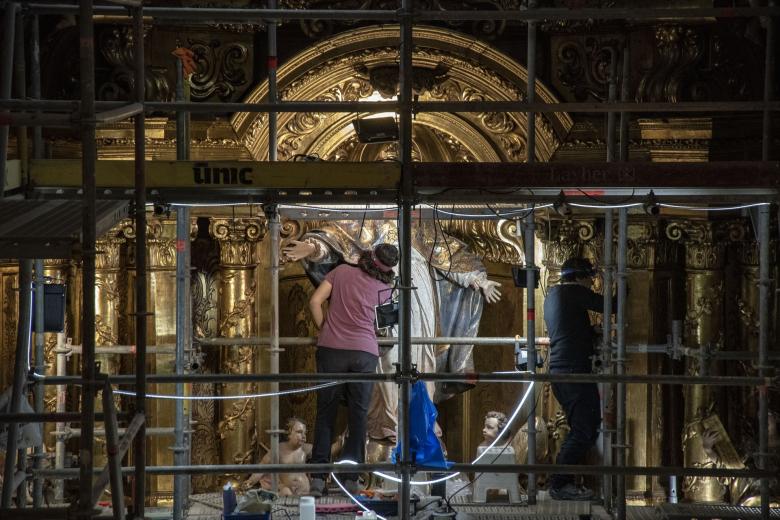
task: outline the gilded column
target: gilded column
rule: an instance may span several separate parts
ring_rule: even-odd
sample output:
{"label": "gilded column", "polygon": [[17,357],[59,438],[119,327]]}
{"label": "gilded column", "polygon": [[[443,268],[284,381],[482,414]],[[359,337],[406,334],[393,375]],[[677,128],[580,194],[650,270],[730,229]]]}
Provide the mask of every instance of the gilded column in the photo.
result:
{"label": "gilded column", "polygon": [[[257,264],[257,245],[266,233],[265,220],[260,218],[211,218],[209,229],[211,236],[218,240],[220,247],[220,280],[218,288],[218,335],[222,337],[247,337],[257,333],[256,299],[257,287],[255,272]],[[221,400],[217,432],[221,441],[221,462],[228,465],[253,462],[258,433],[256,427],[256,399]],[[248,374],[256,372],[256,346],[222,346],[220,364],[223,372]],[[242,395],[255,392],[258,385],[249,383],[245,384],[221,384],[221,395]]]}
{"label": "gilded column", "polygon": [[[632,216],[628,226],[627,259],[629,292],[627,306],[627,344],[665,344],[674,309],[676,278],[682,275],[678,266],[682,259],[681,245],[666,239],[661,220],[641,216]],[[627,409],[631,411],[626,420],[627,443],[630,447],[626,454],[627,464],[633,466],[661,466],[664,425],[662,385],[627,385]],[[664,501],[667,497],[658,477],[635,475],[626,478],[627,499],[635,504],[650,505]],[[663,366],[663,354],[639,353],[627,354],[626,374],[661,374]]]}
{"label": "gilded column", "polygon": [[[686,310],[684,324],[684,346],[697,350],[704,348],[717,349],[723,345],[724,289],[724,270],[727,244],[730,230],[727,223],[698,220],[683,220],[671,222],[665,231],[670,239],[683,241],[685,248],[686,290]],[[683,458],[685,467],[710,467],[713,463],[703,449],[701,435],[703,430],[702,421],[712,414],[716,402],[714,389],[705,385],[688,385],[683,388],[684,404],[684,414],[682,438]],[[715,477],[686,477],[683,484],[683,492],[686,500],[698,502],[723,502],[726,489]],[[699,375],[703,372],[709,372],[711,362],[703,366],[700,359],[695,356],[686,356],[685,361],[687,375]]]}
{"label": "gilded column", "polygon": [[[171,346],[175,343],[176,319],[176,279],[175,275],[176,255],[176,222],[173,218],[149,216],[147,222],[147,286],[149,319],[147,345],[152,346],[166,345]],[[174,444],[172,435],[157,435],[147,437],[147,465],[173,465],[173,456],[170,447]],[[174,419],[174,404],[172,400],[149,399],[147,403],[148,427],[173,427]],[[171,475],[149,476],[149,495],[153,503],[164,503],[172,498],[173,486],[173,479]],[[147,354],[147,369],[149,374],[172,374],[174,370],[174,354]],[[148,384],[147,393],[175,394],[175,384]],[[134,223],[127,221],[124,231],[126,238],[135,239]],[[135,242],[133,241],[129,252],[130,260],[134,265],[134,255]],[[135,287],[133,270],[127,282],[129,287]],[[127,309],[134,309],[134,298],[128,298]],[[134,338],[134,333],[129,332],[129,338]]]}
{"label": "gilded column", "polygon": [[4,389],[10,386],[13,379],[13,372],[17,332],[18,310],[18,262],[11,260],[4,260],[0,267],[0,319],[0,356],[0,388]]}

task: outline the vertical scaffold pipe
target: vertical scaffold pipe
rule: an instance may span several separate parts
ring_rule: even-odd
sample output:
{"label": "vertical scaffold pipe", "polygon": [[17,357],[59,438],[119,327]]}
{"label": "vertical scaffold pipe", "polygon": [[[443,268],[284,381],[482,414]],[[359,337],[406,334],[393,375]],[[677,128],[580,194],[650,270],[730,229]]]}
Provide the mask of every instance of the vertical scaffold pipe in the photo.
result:
{"label": "vertical scaffold pipe", "polygon": [[[776,22],[774,17],[766,17],[765,65],[764,101],[768,102],[772,101],[774,92],[774,83],[776,72],[776,54],[777,48],[775,29]],[[772,113],[769,109],[765,108],[763,112],[762,139],[762,161],[770,161],[770,152],[772,144]],[[775,0],[769,0],[769,7],[775,7],[777,3]]]}
{"label": "vertical scaffold pipe", "polygon": [[[190,335],[191,325],[189,308],[191,304],[190,297],[190,208],[185,206],[178,206],[176,210],[176,328],[175,372],[178,376],[184,374],[185,349],[191,349]],[[185,437],[185,429],[189,425],[183,399],[176,399],[175,404],[174,433],[175,441],[173,449],[175,467],[187,465],[187,455],[189,447]],[[173,520],[181,520],[186,509],[189,493],[187,484],[189,476],[177,473],[174,477]],[[184,383],[178,381],[175,386],[176,396],[180,398],[184,396]],[[187,158],[179,157],[179,147],[177,142],[177,159],[183,160]]]}
{"label": "vertical scaffold pipe", "polygon": [[[270,331],[271,341],[269,359],[271,373],[279,373],[279,325],[278,312],[280,226],[278,209],[274,207],[271,214],[266,215],[270,218],[271,250],[271,274]],[[268,101],[272,103],[278,101],[277,76],[278,63],[277,34],[277,24],[275,20],[268,20],[267,25],[267,45]],[[271,400],[270,437],[272,463],[279,464],[279,398],[275,395]],[[268,161],[276,161],[278,152],[278,130],[277,125],[278,113],[272,111],[268,113],[269,119]],[[271,477],[272,491],[278,491],[278,475],[274,473]],[[277,0],[268,0],[268,9],[277,9]],[[279,387],[278,383],[271,383],[270,388],[273,393],[278,392]]]}
{"label": "vertical scaffold pipe", "polygon": [[[15,31],[16,14],[20,5],[16,3],[7,3],[4,10],[3,19],[3,29],[2,46],[0,49],[0,99],[10,99],[12,86]],[[6,181],[6,167],[8,147],[9,125],[6,123],[0,123],[0,201],[4,196]]]}
{"label": "vertical scaffold pipe", "polygon": [[[146,416],[146,358],[147,336],[147,251],[145,159],[145,116],[143,112],[135,116],[134,125],[135,147],[134,163],[135,175],[135,220],[136,234],[135,325],[136,357],[136,413]],[[144,420],[134,439],[134,486],[133,509],[134,518],[143,520],[145,512],[146,478],[146,420]],[[145,76],[143,7],[133,10],[133,28],[135,43],[135,101],[143,104],[145,100]]]}
{"label": "vertical scaffold pipe", "polygon": [[[602,328],[602,373],[607,374],[612,373],[612,358],[611,354],[612,344],[612,319],[613,257],[613,209],[605,209],[604,220],[604,251],[603,290],[604,302]],[[612,464],[612,454],[610,425],[606,421],[608,414],[611,385],[607,383],[601,383],[602,417],[602,449],[603,463],[606,467]],[[612,500],[612,475],[605,473],[602,483],[602,495],[604,502],[604,506],[607,510],[611,510]]]}
{"label": "vertical scaffold pipe", "polygon": [[[270,314],[270,373],[279,374],[279,288],[281,227],[278,207],[274,206],[269,215],[270,224],[269,231],[271,241],[270,246],[270,270],[271,280],[270,287],[271,291],[269,308]],[[272,464],[279,464],[279,438],[280,422],[279,418],[280,408],[278,396],[271,396],[271,415],[270,419]],[[272,474],[272,487],[275,491],[278,487],[278,474]],[[270,391],[276,394],[279,390],[279,383],[273,382],[270,386]]]}
{"label": "vertical scaffold pipe", "polygon": [[[535,290],[536,276],[534,251],[535,253],[535,232],[534,211],[529,209],[529,213],[526,217],[525,230],[525,254],[527,293],[527,303],[526,332],[528,360],[528,370],[532,373],[536,373],[537,355],[535,340]],[[527,427],[528,437],[527,464],[536,464],[536,436],[537,432],[535,427],[536,415],[536,407],[532,405],[528,416]],[[536,503],[536,475],[529,472],[527,488],[528,504],[532,505]],[[530,397],[532,403],[536,403],[536,386],[534,384]]]}
{"label": "vertical scaffold pipe", "polygon": [[[534,214],[532,209],[526,218],[525,233],[525,246],[527,286],[527,312],[526,335],[529,339],[527,343],[528,361],[528,367],[530,371],[536,373],[535,318],[535,305],[534,237],[535,233]],[[535,103],[537,25],[535,21],[529,21],[527,25],[527,99],[529,103]],[[528,464],[536,464],[536,431],[535,427],[536,409],[532,405],[527,422],[528,442],[527,458]],[[536,123],[536,113],[529,111],[527,117],[527,146],[526,163],[535,163]],[[529,506],[536,504],[536,474],[528,474],[527,497]],[[529,10],[536,7],[536,0],[529,0],[528,5]],[[535,404],[536,386],[534,384],[531,397]]]}
{"label": "vertical scaffold pipe", "polygon": [[[64,422],[57,422],[55,428],[56,432],[55,451],[55,469],[63,469],[65,466],[66,450],[66,437],[65,430],[68,424]],[[55,349],[56,359],[56,376],[65,376],[67,372],[67,357],[70,351],[65,342],[65,333],[57,333],[57,341]],[[62,384],[56,386],[56,398],[55,411],[61,413],[66,411],[66,385]],[[64,498],[64,480],[57,479],[55,482],[55,502],[62,502]]]}
{"label": "vertical scaffold pipe", "polygon": [[411,472],[409,415],[412,366],[411,359],[411,284],[411,213],[414,195],[412,173],[412,83],[413,79],[412,58],[413,47],[412,20],[412,0],[402,0],[400,14],[400,58],[399,75],[400,129],[399,133],[401,154],[402,177],[401,181],[399,247],[401,255],[400,262],[400,288],[399,347],[401,380],[399,386],[398,429],[397,437],[402,447],[400,460],[401,472],[401,482],[398,513],[401,519],[410,518]]}
{"label": "vertical scaffold pipe", "polygon": [[[621,94],[620,96],[621,102],[627,102],[630,94],[630,61],[629,63],[630,51],[627,41],[622,48],[622,69],[620,81],[621,81]],[[620,117],[620,137],[619,160],[622,162],[627,162],[629,158],[629,129],[630,113],[626,112],[621,112]]]}
{"label": "vertical scaffold pipe", "polygon": [[[30,97],[37,100],[41,98],[41,75],[40,52],[40,42],[39,19],[37,15],[30,16],[30,35],[29,40],[31,48],[30,49]],[[42,131],[42,127],[37,125],[32,127],[32,153],[34,159],[42,159],[44,155]]]}
{"label": "vertical scaffold pipe", "polygon": [[[19,261],[19,307],[16,345],[10,413],[21,413],[22,401],[27,399],[25,381],[26,383],[29,358],[30,330],[32,287],[32,260],[23,259]],[[18,483],[16,476],[19,423],[9,422],[7,432],[7,440],[2,493],[2,509],[10,508],[12,496],[15,490],[14,482]]]}
{"label": "vertical scaffold pipe", "polygon": [[95,116],[94,24],[93,0],[80,0],[79,16],[80,42],[81,133],[82,159],[82,202],[83,206],[82,229],[82,334],[81,376],[85,381],[81,393],[81,434],[79,448],[79,497],[77,518],[86,520],[91,518],[93,506],[92,499],[93,457],[94,442],[96,381],[95,344],[95,297],[96,219],[95,215],[96,183],[95,171],[97,158]]}
{"label": "vertical scaffold pipe", "polygon": [[[35,328],[34,373],[45,376],[44,345],[44,265],[42,259],[34,260],[35,283],[34,330]],[[34,396],[34,409],[36,413],[42,413],[46,410],[44,400],[45,394],[45,388],[42,380],[38,380],[33,388]],[[36,474],[33,479],[33,508],[40,508],[43,504],[43,479]],[[46,455],[42,439],[41,444],[35,446],[33,450],[33,467],[37,470],[42,469],[44,459]]]}
{"label": "vertical scaffold pipe", "polygon": [[[768,355],[769,341],[769,302],[771,281],[769,277],[770,262],[769,223],[771,206],[762,204],[759,208],[759,219],[758,223],[759,237],[759,376],[767,377],[771,368]],[[768,469],[768,430],[769,426],[768,409],[768,395],[769,387],[766,385],[759,387],[759,469]],[[769,518],[770,491],[768,478],[762,477],[760,481],[761,507],[762,518]]]}
{"label": "vertical scaffold pipe", "polygon": [[[625,329],[626,303],[626,282],[627,274],[626,267],[627,245],[627,208],[621,208],[617,211],[619,216],[618,229],[617,284],[617,308],[616,331],[617,338],[616,371],[617,375],[623,375],[625,371],[626,338]],[[616,465],[623,468],[626,464],[625,437],[626,407],[626,383],[617,383],[616,407],[616,431],[617,442]],[[617,484],[617,520],[626,520],[626,482],[625,475],[616,476]]]}
{"label": "vertical scaffold pipe", "polygon": [[[25,15],[19,12],[16,19],[15,41],[14,50],[15,55],[14,60],[14,84],[15,97],[19,99],[27,99],[27,94],[26,89],[27,81],[25,40]],[[22,176],[22,181],[26,177],[29,160],[27,127],[22,125],[16,127],[16,132],[17,144],[16,142],[17,156],[20,161]]]}
{"label": "vertical scaffold pipe", "polygon": [[[607,156],[607,162],[613,162],[616,158],[615,149],[616,147],[615,130],[617,112],[611,111],[607,113],[607,128],[606,132]],[[617,53],[614,49],[611,55],[610,69],[608,83],[608,102],[613,104],[616,100],[617,88],[617,78],[616,74],[617,66]]]}

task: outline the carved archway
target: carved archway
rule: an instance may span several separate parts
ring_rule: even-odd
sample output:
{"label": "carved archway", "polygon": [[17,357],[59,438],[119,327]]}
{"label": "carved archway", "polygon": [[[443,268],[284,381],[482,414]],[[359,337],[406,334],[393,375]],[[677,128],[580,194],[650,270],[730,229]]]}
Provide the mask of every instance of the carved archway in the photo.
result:
{"label": "carved archway", "polygon": [[[367,27],[343,33],[313,46],[289,60],[278,71],[279,99],[290,101],[318,100],[349,101],[390,96],[395,92],[397,79],[399,30],[397,25]],[[415,27],[414,32],[414,89],[420,100],[525,100],[527,77],[526,69],[506,55],[469,36],[435,27]],[[525,162],[526,146],[526,117],[524,113],[484,112],[480,113],[425,113],[417,115],[413,125],[413,154],[416,160],[438,161]],[[396,152],[395,144],[359,144],[351,125],[353,118],[368,114],[307,112],[295,114],[283,113],[278,116],[278,159],[287,161],[297,154],[315,154],[326,160],[365,161],[394,157]],[[266,160],[268,145],[267,115],[242,112],[234,115],[231,122],[239,138],[255,160]],[[548,161],[572,126],[572,119],[566,113],[552,113],[538,117],[536,160]],[[246,102],[262,102],[267,99],[268,85],[264,81],[247,96]],[[536,97],[539,102],[557,101],[549,89],[537,81]]]}

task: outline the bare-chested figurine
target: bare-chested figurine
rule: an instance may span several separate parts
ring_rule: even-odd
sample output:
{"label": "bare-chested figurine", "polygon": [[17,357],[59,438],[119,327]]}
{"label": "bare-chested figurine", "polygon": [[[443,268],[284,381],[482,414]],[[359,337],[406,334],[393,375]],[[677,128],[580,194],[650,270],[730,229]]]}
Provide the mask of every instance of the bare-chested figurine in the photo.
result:
{"label": "bare-chested figurine", "polygon": [[[306,442],[307,427],[300,419],[293,417],[287,420],[287,439],[279,444],[279,460],[281,464],[305,464],[311,455],[312,444]],[[279,473],[278,494],[283,497],[293,495],[298,496],[307,495],[310,488],[309,477],[304,473]],[[262,489],[271,490],[271,474],[256,473],[251,475],[243,485],[248,488],[252,487],[259,483]],[[260,464],[270,464],[272,459],[270,451],[261,460]]]}

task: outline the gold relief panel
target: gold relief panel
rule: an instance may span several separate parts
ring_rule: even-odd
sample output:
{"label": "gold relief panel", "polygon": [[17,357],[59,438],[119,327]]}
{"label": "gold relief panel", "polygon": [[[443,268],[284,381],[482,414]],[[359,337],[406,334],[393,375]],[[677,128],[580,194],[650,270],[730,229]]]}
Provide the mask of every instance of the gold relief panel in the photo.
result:
{"label": "gold relief panel", "polygon": [[2,311],[0,325],[0,386],[6,389],[12,382],[17,332],[18,310],[18,265],[0,266],[0,307]]}
{"label": "gold relief panel", "polygon": [[679,241],[685,245],[685,265],[687,269],[710,270],[722,270],[725,263],[725,248],[729,243],[743,240],[746,232],[744,223],[737,221],[710,221],[690,219],[682,219],[680,220],[670,220],[666,227],[666,237],[673,241]]}

